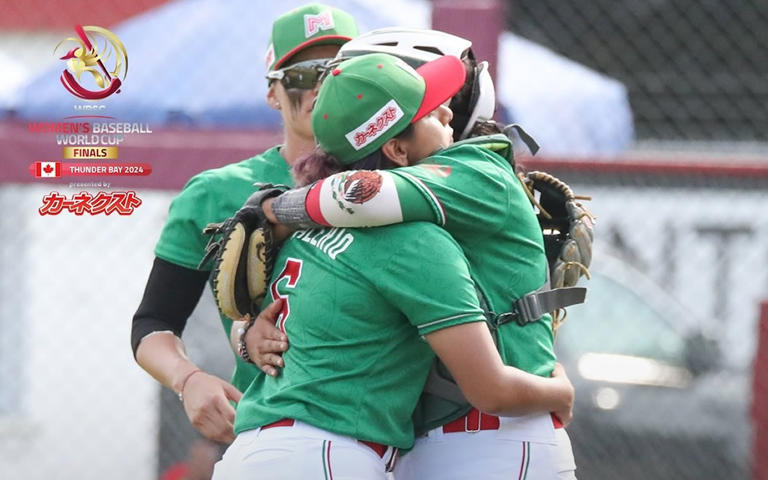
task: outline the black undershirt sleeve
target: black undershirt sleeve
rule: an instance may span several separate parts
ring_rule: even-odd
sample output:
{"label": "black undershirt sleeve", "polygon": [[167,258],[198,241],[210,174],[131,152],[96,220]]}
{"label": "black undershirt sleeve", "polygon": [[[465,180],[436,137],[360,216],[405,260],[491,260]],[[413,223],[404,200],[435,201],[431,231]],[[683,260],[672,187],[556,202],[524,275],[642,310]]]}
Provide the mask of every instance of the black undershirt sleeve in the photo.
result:
{"label": "black undershirt sleeve", "polygon": [[149,333],[168,330],[180,337],[186,325],[187,320],[197,304],[211,272],[191,269],[174,264],[156,257],[148,279],[142,300],[132,320],[131,342],[134,358],[141,339]]}

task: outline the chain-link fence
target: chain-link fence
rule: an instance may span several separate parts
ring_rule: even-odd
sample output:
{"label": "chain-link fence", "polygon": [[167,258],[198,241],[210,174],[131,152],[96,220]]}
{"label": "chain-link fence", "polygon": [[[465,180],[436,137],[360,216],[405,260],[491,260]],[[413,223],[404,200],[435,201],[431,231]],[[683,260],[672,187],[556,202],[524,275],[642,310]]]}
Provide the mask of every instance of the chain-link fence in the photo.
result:
{"label": "chain-link fence", "polygon": [[581,478],[749,478],[752,432],[750,418],[752,366],[759,303],[768,288],[768,275],[752,266],[766,262],[765,240],[768,233],[768,218],[754,219],[752,204],[766,201],[766,181],[757,187],[749,178],[740,182],[729,176],[702,179],[697,173],[652,175],[628,171],[609,175],[563,169],[559,174],[572,179],[574,188],[594,196],[588,206],[598,219],[598,234],[587,305],[572,307],[558,338],[559,358],[568,367],[577,389],[576,419],[570,428]]}
{"label": "chain-link fence", "polygon": [[765,2],[745,0],[735,1],[664,0],[656,1],[620,0],[593,0],[582,2],[550,0],[518,0],[510,3],[509,15],[511,30],[621,81],[629,90],[638,140],[689,140],[766,141],[768,115],[765,106],[768,95],[766,49],[768,42],[763,32],[768,21],[768,6]]}
{"label": "chain-link fence", "polygon": [[[767,103],[765,54],[768,6],[763,2],[586,0],[582,1],[516,0],[504,4],[515,43],[499,50],[500,75],[542,75],[535,98],[523,98],[527,91],[505,90],[505,77],[496,82],[503,109],[541,140],[543,158],[522,158],[526,167],[549,170],[571,183],[576,192],[593,196],[586,204],[598,220],[588,304],[569,309],[568,321],[558,333],[556,348],[577,390],[575,419],[570,427],[580,479],[751,478],[752,451],[751,390],[759,302],[768,296],[768,214],[760,207],[768,203]],[[62,159],[55,133],[34,134],[25,127],[36,118],[25,107],[46,108],[28,88],[53,82],[50,95],[77,115],[58,81],[61,66],[49,56],[58,42],[72,33],[54,14],[70,3],[34,2],[27,8],[0,2],[0,54],[7,82],[0,81],[1,178],[0,287],[0,478],[106,478],[156,479],[179,463],[221,452],[200,442],[173,392],[163,389],[134,363],[129,346],[130,319],[139,303],[171,197],[194,172],[185,170],[191,149],[224,163],[209,132],[221,128],[215,119],[227,117],[226,125],[255,136],[281,129],[277,122],[235,124],[216,79],[225,73],[198,69],[202,45],[217,45],[212,32],[192,49],[173,49],[174,57],[152,57],[156,71],[188,71],[189,82],[200,77],[194,102],[184,100],[185,85],[164,80],[142,84],[145,96],[174,98],[167,112],[149,113],[162,102],[137,100],[139,120],[143,110],[157,119],[153,134],[128,138],[120,148],[120,162],[149,162],[156,171],[145,179],[109,178],[113,189],[135,189],[142,202],[130,215],[38,215],[43,197],[55,190],[70,196],[84,188],[35,178],[26,170],[32,162]],[[161,30],[172,20],[154,14],[188,8],[186,18],[237,4],[258,28],[240,32],[235,39],[266,38],[268,22],[261,4],[197,1],[146,2],[142,16],[120,24],[134,10],[106,18],[104,26],[128,37],[146,28],[146,43],[159,51],[174,44]],[[208,292],[188,323],[184,338],[191,358],[206,370],[226,378],[233,362]],[[368,0],[326,1],[351,11],[371,28],[399,22],[415,26],[427,20],[431,3],[389,2],[384,8]],[[136,53],[137,44],[125,43],[132,63],[122,95],[131,98],[130,84],[150,77],[146,55]],[[258,68],[243,66],[244,81],[254,86],[241,103],[258,112],[265,88]],[[254,56],[261,65],[261,49],[247,54],[228,44],[216,51],[220,65],[239,65]],[[556,147],[545,128],[550,123],[569,140]],[[122,116],[116,101],[100,114]],[[519,58],[535,60],[539,71],[528,71]],[[541,44],[517,57],[511,48],[529,48],[530,41]],[[98,25],[84,14],[71,21]],[[156,172],[161,172],[178,180],[162,182]],[[218,30],[233,30],[234,20]]]}

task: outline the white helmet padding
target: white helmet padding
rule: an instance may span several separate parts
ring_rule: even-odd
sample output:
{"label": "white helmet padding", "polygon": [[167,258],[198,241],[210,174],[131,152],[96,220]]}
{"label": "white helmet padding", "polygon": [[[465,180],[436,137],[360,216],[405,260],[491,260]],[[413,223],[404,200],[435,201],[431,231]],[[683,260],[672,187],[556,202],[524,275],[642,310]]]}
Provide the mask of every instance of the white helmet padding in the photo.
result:
{"label": "white helmet padding", "polygon": [[468,55],[472,58],[471,47],[471,41],[451,34],[434,30],[393,27],[377,29],[359,36],[344,44],[337,55],[337,59],[346,59],[369,53],[387,53],[399,57],[415,68],[422,64],[444,55],[452,55],[462,59]]}
{"label": "white helmet padding", "polygon": [[469,104],[471,109],[469,117],[465,127],[460,136],[461,139],[467,138],[473,127],[478,122],[483,122],[492,120],[496,109],[495,94],[495,88],[489,72],[487,60],[476,65],[475,74],[472,87],[472,95]]}
{"label": "white helmet padding", "polygon": [[487,67],[487,62],[476,63],[471,47],[471,41],[451,34],[434,30],[390,27],[374,30],[357,37],[343,45],[336,57],[337,62],[361,55],[372,53],[386,53],[399,57],[414,68],[444,55],[452,55],[462,59],[468,66],[467,85],[461,89],[470,99],[463,102],[463,106],[458,106],[457,102],[452,102],[451,107],[454,111],[454,119],[451,123],[454,128],[454,136],[457,141],[467,137],[475,123],[492,119],[495,109],[495,89]]}

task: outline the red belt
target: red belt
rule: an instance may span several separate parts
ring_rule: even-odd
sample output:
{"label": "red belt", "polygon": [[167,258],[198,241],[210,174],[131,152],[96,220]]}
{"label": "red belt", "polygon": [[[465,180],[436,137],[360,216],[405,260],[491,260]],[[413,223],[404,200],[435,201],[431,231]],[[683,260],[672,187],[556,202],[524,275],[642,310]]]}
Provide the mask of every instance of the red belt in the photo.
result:
{"label": "red belt", "polygon": [[[490,415],[473,408],[466,415],[446,424],[442,428],[444,433],[469,432],[476,432],[486,430],[498,430],[500,427],[500,420],[498,416]],[[555,428],[563,428],[563,424],[556,415],[551,414],[553,424]]]}
{"label": "red belt", "polygon": [[[389,447],[385,445],[379,443],[367,441],[357,440],[361,443],[367,446],[373,450],[380,458],[384,457]],[[282,419],[272,423],[265,425],[261,427],[262,430],[277,427],[289,427],[295,425],[295,420],[287,418],[286,419]]]}
{"label": "red belt", "polygon": [[558,429],[559,428],[564,428],[564,426],[561,420],[553,413],[551,413],[551,417],[553,422],[554,428]]}
{"label": "red belt", "polygon": [[443,433],[469,432],[475,432],[483,430],[498,430],[500,426],[500,421],[499,417],[481,412],[474,408],[464,416],[444,425],[443,429]]}

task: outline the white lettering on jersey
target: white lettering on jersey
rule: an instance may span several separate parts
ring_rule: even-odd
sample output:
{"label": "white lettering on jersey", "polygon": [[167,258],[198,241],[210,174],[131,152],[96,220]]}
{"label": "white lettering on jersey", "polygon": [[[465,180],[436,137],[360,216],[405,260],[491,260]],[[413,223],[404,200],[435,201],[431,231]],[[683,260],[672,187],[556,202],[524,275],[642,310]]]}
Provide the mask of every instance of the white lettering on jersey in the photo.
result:
{"label": "white lettering on jersey", "polygon": [[331,244],[327,248],[326,252],[331,259],[335,260],[337,256],[343,252],[351,245],[354,240],[354,238],[350,233],[346,233],[341,236]]}
{"label": "white lettering on jersey", "polygon": [[293,234],[293,238],[299,239],[319,249],[329,256],[334,261],[338,255],[342,253],[353,243],[354,239],[353,235],[342,228],[331,228],[329,231],[317,229],[299,231]]}

